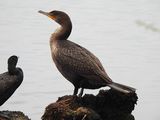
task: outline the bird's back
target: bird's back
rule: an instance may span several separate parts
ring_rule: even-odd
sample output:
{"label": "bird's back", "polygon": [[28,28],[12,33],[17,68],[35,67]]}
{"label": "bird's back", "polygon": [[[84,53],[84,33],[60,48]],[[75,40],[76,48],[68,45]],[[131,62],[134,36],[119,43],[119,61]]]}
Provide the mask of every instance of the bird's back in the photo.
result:
{"label": "bird's back", "polygon": [[7,72],[0,74],[0,105],[1,105],[12,95],[22,82],[23,78],[23,73],[21,70],[20,73],[17,75],[11,75]]}

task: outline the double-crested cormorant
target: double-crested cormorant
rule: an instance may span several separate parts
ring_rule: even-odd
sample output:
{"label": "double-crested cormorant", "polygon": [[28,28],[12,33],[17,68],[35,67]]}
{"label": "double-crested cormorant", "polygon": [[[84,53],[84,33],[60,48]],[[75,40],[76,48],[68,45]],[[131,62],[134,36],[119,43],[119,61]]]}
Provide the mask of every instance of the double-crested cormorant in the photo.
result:
{"label": "double-crested cormorant", "polygon": [[23,79],[23,72],[21,68],[16,68],[17,63],[18,61],[18,57],[14,55],[12,56],[8,59],[8,72],[7,72],[0,74],[0,106],[4,104],[15,91],[20,85],[22,83]]}
{"label": "double-crested cormorant", "polygon": [[103,67],[101,63],[97,57],[89,51],[83,47],[75,43],[68,40],[67,39],[69,36],[71,32],[72,28],[72,24],[70,19],[68,15],[64,12],[55,10],[56,11],[46,12],[40,10],[39,13],[41,13],[47,16],[57,22],[60,26],[52,35],[50,39],[50,44],[52,57],[55,64],[62,75],[74,85],[74,93],[72,94],[76,95],[78,93],[78,89],[82,87],[80,94],[78,95],[82,96],[84,88],[89,89],[96,89],[101,87],[108,86],[116,90],[124,93],[128,93],[135,92],[135,89],[131,87],[117,83],[113,82],[109,76],[108,76]]}

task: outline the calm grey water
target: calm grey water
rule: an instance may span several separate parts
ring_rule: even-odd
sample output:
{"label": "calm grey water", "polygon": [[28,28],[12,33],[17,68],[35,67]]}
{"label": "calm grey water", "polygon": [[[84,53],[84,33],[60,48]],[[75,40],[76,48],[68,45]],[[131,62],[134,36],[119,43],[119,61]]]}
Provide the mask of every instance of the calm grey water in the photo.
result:
{"label": "calm grey water", "polygon": [[[46,17],[36,12],[41,9],[42,10],[48,11],[56,9],[66,11],[71,17],[73,24],[73,30],[69,39],[84,46],[97,55],[102,62],[108,73],[112,79],[118,82],[136,87],[139,98],[138,104],[133,113],[136,119],[137,120],[159,120],[160,116],[159,112],[160,106],[160,47],[160,0],[141,0],[137,1],[121,0],[114,0],[110,1],[102,0],[45,0],[29,0],[25,1],[19,0],[0,0],[0,58],[0,73],[6,71],[7,66],[6,62],[9,56],[15,54],[20,57],[18,65],[24,70],[25,76],[23,84],[19,87],[15,93],[4,105],[0,107],[0,110],[22,110],[34,120],[39,120],[44,111],[45,106],[54,101],[60,96],[73,93],[73,87],[69,82],[65,80],[57,70],[52,61],[50,54],[49,42],[50,34],[59,26]],[[98,90],[90,90],[85,93],[92,93],[96,94]]]}

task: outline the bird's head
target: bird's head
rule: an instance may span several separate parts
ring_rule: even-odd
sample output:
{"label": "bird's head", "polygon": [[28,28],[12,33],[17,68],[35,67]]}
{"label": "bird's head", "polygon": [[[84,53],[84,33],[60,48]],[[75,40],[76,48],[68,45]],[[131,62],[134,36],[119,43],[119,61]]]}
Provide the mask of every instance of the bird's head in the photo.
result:
{"label": "bird's head", "polygon": [[45,12],[41,10],[37,12],[39,12],[40,13],[47,16],[61,25],[65,24],[67,21],[70,21],[70,19],[68,15],[64,12],[55,10],[50,12]]}
{"label": "bird's head", "polygon": [[15,68],[17,64],[18,60],[18,57],[14,55],[10,57],[9,56],[8,63],[8,67],[12,67]]}

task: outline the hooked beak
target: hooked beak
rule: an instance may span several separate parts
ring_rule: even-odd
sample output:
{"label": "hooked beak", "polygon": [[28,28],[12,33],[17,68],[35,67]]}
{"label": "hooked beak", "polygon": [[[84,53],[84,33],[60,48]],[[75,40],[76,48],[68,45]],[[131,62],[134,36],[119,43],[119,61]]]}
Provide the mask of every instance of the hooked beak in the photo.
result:
{"label": "hooked beak", "polygon": [[52,15],[48,12],[45,12],[41,10],[38,11],[38,12],[49,17],[50,18],[54,20],[56,19],[56,17]]}

